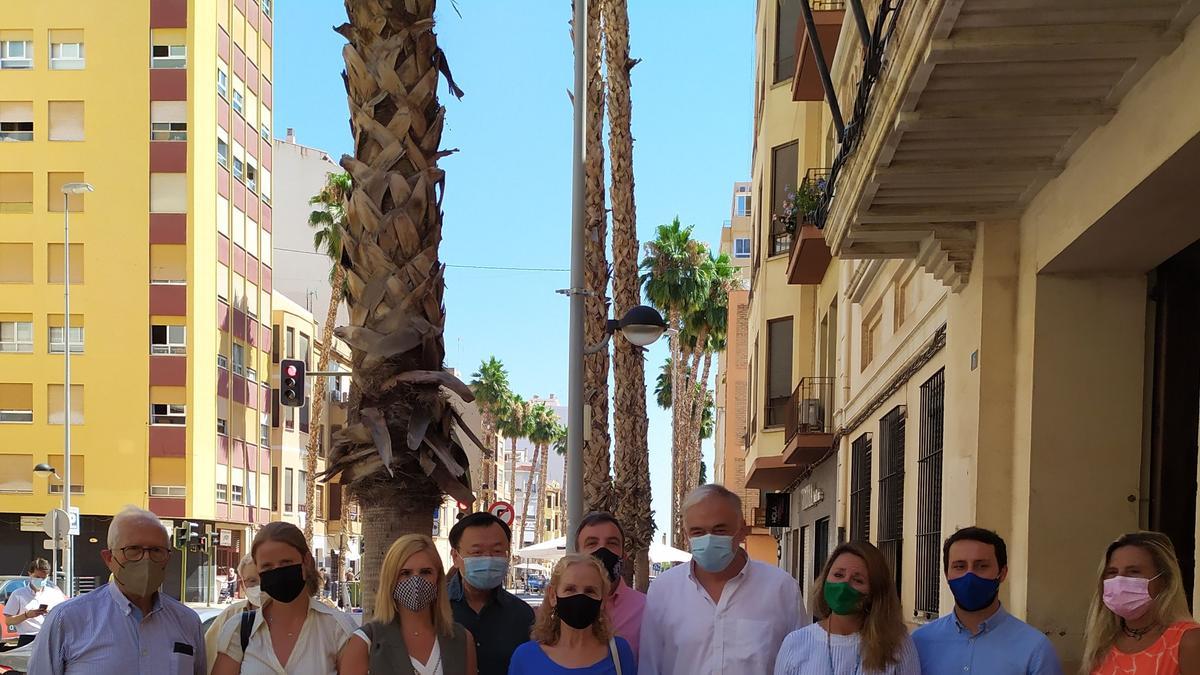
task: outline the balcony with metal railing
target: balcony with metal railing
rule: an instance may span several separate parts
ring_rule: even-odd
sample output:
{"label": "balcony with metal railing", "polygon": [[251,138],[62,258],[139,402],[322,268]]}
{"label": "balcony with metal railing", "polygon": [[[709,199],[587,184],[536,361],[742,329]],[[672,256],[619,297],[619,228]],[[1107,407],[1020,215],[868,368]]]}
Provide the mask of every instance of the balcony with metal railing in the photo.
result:
{"label": "balcony with metal railing", "polygon": [[790,398],[785,427],[785,445],[783,457],[787,463],[804,468],[819,461],[833,445],[834,431],[832,418],[833,406],[834,377],[806,377],[801,380]]}
{"label": "balcony with metal railing", "polygon": [[830,248],[817,222],[817,211],[827,192],[829,173],[829,168],[809,168],[794,199],[794,220],[791,225],[794,233],[791,243],[787,274],[788,284],[820,284],[832,259]]}
{"label": "balcony with metal railing", "polygon": [[802,15],[797,27],[797,34],[794,42],[796,49],[795,59],[796,69],[792,84],[793,101],[819,101],[824,99],[824,92],[814,53],[814,41],[819,47],[820,51],[825,57],[827,63],[831,63],[837,50],[838,41],[845,15],[845,0],[811,0],[809,4],[817,40],[814,40],[808,29],[806,20]]}

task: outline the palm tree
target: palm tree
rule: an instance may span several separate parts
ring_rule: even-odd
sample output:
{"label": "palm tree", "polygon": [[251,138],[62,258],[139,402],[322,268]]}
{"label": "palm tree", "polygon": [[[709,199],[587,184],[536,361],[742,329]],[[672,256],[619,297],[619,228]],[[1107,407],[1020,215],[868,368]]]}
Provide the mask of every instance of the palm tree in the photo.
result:
{"label": "palm tree", "polygon": [[510,490],[509,499],[515,509],[516,495],[516,465],[518,439],[527,437],[529,432],[530,420],[528,413],[528,406],[519,394],[509,392],[509,396],[505,399],[504,404],[499,411],[499,416],[497,421],[498,431],[511,441],[509,474],[510,478]]}
{"label": "palm tree", "polygon": [[538,542],[539,524],[542,515],[546,458],[546,447],[553,437],[554,432],[552,424],[557,424],[557,416],[544,402],[536,402],[528,407],[526,415],[528,421],[527,435],[533,447],[533,454],[530,469],[527,478],[522,510],[520,530],[522,544],[525,530],[531,497],[536,488],[539,502],[535,506],[535,532],[534,543]]}
{"label": "palm tree", "polygon": [[[603,6],[604,51],[607,69],[612,226],[613,284],[614,314],[619,317],[642,302],[637,264],[639,243],[637,234],[633,166],[633,138],[631,128],[631,70],[637,62],[630,58],[627,0],[607,0],[591,4]],[[647,408],[643,349],[619,338],[613,341],[615,447],[614,452],[614,498],[616,514],[627,530],[626,548],[634,563],[637,589],[645,591],[649,583],[648,550],[656,528],[650,505],[651,488],[649,474]]]}
{"label": "palm tree", "polygon": [[440,75],[445,75],[451,92],[459,97],[433,30],[436,0],[345,0],[349,21],[335,29],[349,41],[343,51],[354,156],[343,156],[341,164],[352,177],[340,264],[345,268],[349,325],[334,332],[352,348],[352,398],[347,427],[338,433],[325,478],[340,477],[362,505],[366,551],[362,559],[364,611],[371,614],[384,552],[399,535],[412,532],[428,533],[430,516],[447,494],[464,503],[474,502],[466,455],[458,438],[468,438],[482,446],[452,404],[452,393],[468,403],[475,400],[470,388],[444,370],[444,267],[437,254],[442,235],[441,200],[445,174],[436,164],[447,153],[439,149],[445,114],[437,96]]}
{"label": "palm tree", "polygon": [[[658,226],[655,240],[645,244],[646,254],[640,263],[642,283],[648,300],[666,314],[670,337],[670,353],[674,366],[672,370],[672,391],[685,392],[682,380],[685,362],[681,348],[680,332],[684,329],[683,318],[707,297],[710,285],[707,246],[691,237],[692,226],[682,226],[677,216],[672,223]],[[686,491],[683,471],[686,465],[686,418],[681,411],[690,409],[682,405],[673,405],[672,410],[673,466],[672,499],[673,544],[678,547],[683,545],[681,502]]]}
{"label": "palm tree", "polygon": [[508,375],[502,362],[491,356],[487,361],[483,361],[478,369],[472,376],[471,387],[481,414],[484,437],[484,443],[491,452],[484,454],[482,462],[482,483],[487,486],[481,489],[481,500],[485,509],[497,500],[497,495],[495,458],[497,423],[502,408],[510,396]]}
{"label": "palm tree", "polygon": [[533,420],[529,438],[538,448],[541,458],[541,462],[538,468],[538,484],[536,492],[538,497],[536,512],[535,535],[535,542],[540,542],[544,534],[544,511],[546,507],[545,499],[548,470],[548,456],[550,448],[564,432],[556,414],[553,409],[543,403],[539,403],[534,406],[532,416]]}
{"label": "palm tree", "polygon": [[[605,206],[603,129],[605,96],[605,85],[601,71],[602,60],[601,1],[591,1],[587,5],[586,44],[586,61],[587,81],[585,99],[579,103],[585,105],[585,242],[584,265],[585,287],[589,293],[585,297],[584,339],[587,345],[600,344],[605,337],[609,308],[608,290],[609,270],[607,258],[607,215]],[[612,481],[611,475],[609,417],[609,379],[610,361],[608,349],[601,349],[584,357],[584,387],[586,404],[590,406],[590,433],[585,435],[583,443],[583,494],[585,510],[609,510],[611,505]]]}
{"label": "palm tree", "polygon": [[[327,371],[334,340],[334,327],[344,291],[346,277],[345,270],[339,263],[342,255],[342,234],[346,227],[345,203],[351,189],[351,179],[347,172],[327,174],[325,186],[309,200],[309,205],[319,207],[310,213],[307,224],[314,229],[313,245],[316,251],[323,253],[330,259],[331,267],[329,274],[331,295],[321,335],[321,347],[317,357],[316,371]],[[312,542],[314,517],[318,511],[313,508],[317,475],[317,456],[324,405],[327,377],[318,377],[313,380],[311,400],[311,423],[305,458],[306,469],[305,490],[305,504],[310,505],[310,512],[304,522],[304,533],[307,541]],[[343,551],[339,561],[345,557]]]}

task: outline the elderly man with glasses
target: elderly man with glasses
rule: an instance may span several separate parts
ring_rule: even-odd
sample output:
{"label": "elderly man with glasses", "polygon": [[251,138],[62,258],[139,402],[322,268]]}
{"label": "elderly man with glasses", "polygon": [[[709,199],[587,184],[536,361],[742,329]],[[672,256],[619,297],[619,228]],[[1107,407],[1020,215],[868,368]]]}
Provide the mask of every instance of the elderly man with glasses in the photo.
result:
{"label": "elderly man with glasses", "polygon": [[29,672],[50,675],[81,674],[97,675],[138,674],[204,675],[207,668],[203,635],[198,615],[180,602],[159,592],[171,554],[167,531],[154,513],[130,506],[115,516],[108,531],[107,546],[100,554],[113,575],[113,581],[89,593],[68,601],[51,612],[39,636],[34,643]]}

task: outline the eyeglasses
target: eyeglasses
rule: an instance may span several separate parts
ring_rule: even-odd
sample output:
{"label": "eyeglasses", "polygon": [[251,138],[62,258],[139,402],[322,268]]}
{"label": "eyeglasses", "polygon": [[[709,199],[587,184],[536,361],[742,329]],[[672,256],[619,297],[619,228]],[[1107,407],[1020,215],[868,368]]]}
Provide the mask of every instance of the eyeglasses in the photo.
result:
{"label": "eyeglasses", "polygon": [[144,547],[135,545],[119,548],[127,561],[132,562],[136,562],[141,560],[148,554],[151,561],[159,563],[165,563],[170,557],[170,549],[162,547]]}

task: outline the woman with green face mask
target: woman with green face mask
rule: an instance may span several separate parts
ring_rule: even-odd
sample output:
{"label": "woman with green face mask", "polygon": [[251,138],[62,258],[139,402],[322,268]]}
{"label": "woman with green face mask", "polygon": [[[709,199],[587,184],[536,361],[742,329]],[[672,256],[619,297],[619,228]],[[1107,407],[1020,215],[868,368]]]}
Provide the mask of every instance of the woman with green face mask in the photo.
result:
{"label": "woman with green face mask", "polygon": [[900,604],[889,564],[877,547],[865,542],[842,544],[832,553],[810,592],[810,610],[820,621],[792,633],[784,641],[776,661],[774,675],[920,675],[920,665],[916,651],[902,620]]}

